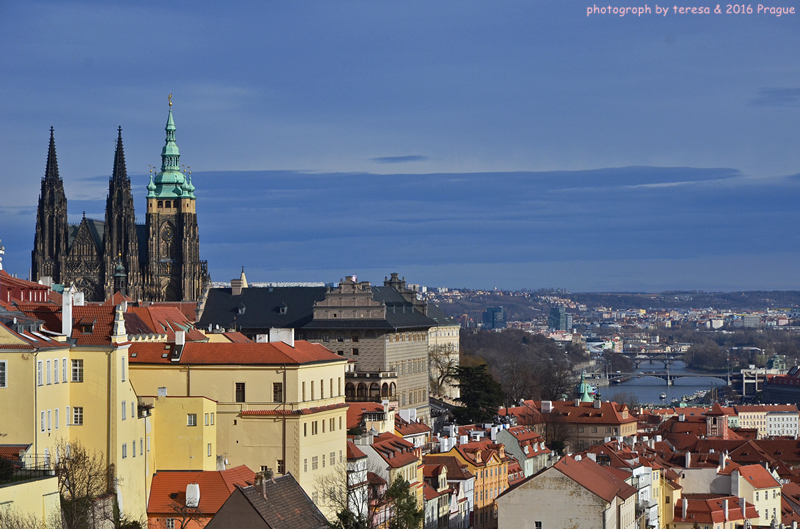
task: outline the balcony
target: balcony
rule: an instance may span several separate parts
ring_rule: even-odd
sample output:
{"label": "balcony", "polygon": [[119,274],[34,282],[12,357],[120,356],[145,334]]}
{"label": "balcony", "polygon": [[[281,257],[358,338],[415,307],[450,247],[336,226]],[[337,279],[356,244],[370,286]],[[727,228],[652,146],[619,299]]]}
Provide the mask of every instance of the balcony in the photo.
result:
{"label": "balcony", "polygon": [[397,373],[390,371],[352,371],[346,373],[345,397],[347,402],[382,402],[383,400],[396,401],[396,389]]}

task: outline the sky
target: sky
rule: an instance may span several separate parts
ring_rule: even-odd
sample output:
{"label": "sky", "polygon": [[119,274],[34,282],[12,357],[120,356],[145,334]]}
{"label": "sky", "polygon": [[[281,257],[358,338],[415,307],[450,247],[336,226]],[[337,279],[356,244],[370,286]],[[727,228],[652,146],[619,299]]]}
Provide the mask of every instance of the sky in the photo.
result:
{"label": "sky", "polygon": [[656,13],[655,2],[610,3],[611,7],[649,7],[644,15],[587,14],[587,0],[162,2],[15,2],[0,0],[0,237],[5,248],[4,269],[28,276],[40,182],[44,173],[50,125],[55,128],[59,167],[67,192],[70,221],[102,217],[118,126],[122,126],[128,172],[133,182],[138,222],[144,222],[144,196],[150,165],[159,165],[170,92],[183,164],[192,167],[202,251],[214,281],[230,281],[244,265],[250,281],[337,281],[346,274],[376,282],[397,271],[410,283],[457,288],[564,288],[574,291],[615,291],[800,289],[800,259],[797,206],[800,195],[800,1],[780,0],[768,6],[794,8],[794,14],[744,13],[712,13],[717,4],[692,0],[681,5],[710,8],[711,14]]}

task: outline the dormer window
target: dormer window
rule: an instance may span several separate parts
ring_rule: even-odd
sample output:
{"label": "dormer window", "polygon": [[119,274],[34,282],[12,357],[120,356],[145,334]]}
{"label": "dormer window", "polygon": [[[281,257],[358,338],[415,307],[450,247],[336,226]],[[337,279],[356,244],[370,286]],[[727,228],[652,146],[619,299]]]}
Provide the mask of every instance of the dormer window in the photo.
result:
{"label": "dormer window", "polygon": [[282,315],[286,315],[288,311],[288,306],[284,304],[280,307],[279,312]]}

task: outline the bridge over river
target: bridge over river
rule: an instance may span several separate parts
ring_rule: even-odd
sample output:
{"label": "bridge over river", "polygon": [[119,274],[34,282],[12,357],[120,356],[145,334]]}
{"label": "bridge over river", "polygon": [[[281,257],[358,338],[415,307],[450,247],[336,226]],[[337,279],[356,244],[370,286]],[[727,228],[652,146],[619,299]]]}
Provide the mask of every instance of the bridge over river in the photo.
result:
{"label": "bridge over river", "polygon": [[683,378],[716,378],[724,382],[729,386],[731,383],[731,374],[718,374],[680,373],[670,373],[668,370],[664,372],[654,372],[614,373],[608,373],[608,381],[612,384],[617,384],[635,378],[652,377],[664,380],[666,385],[672,385],[675,380]]}

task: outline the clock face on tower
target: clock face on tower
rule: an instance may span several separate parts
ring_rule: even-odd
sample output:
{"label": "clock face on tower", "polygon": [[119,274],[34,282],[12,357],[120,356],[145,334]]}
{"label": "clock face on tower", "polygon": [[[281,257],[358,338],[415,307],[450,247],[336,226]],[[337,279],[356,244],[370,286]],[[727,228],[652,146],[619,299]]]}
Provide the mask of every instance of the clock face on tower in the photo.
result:
{"label": "clock face on tower", "polygon": [[171,225],[166,225],[162,230],[161,236],[163,240],[167,242],[171,242],[174,238],[174,231]]}

